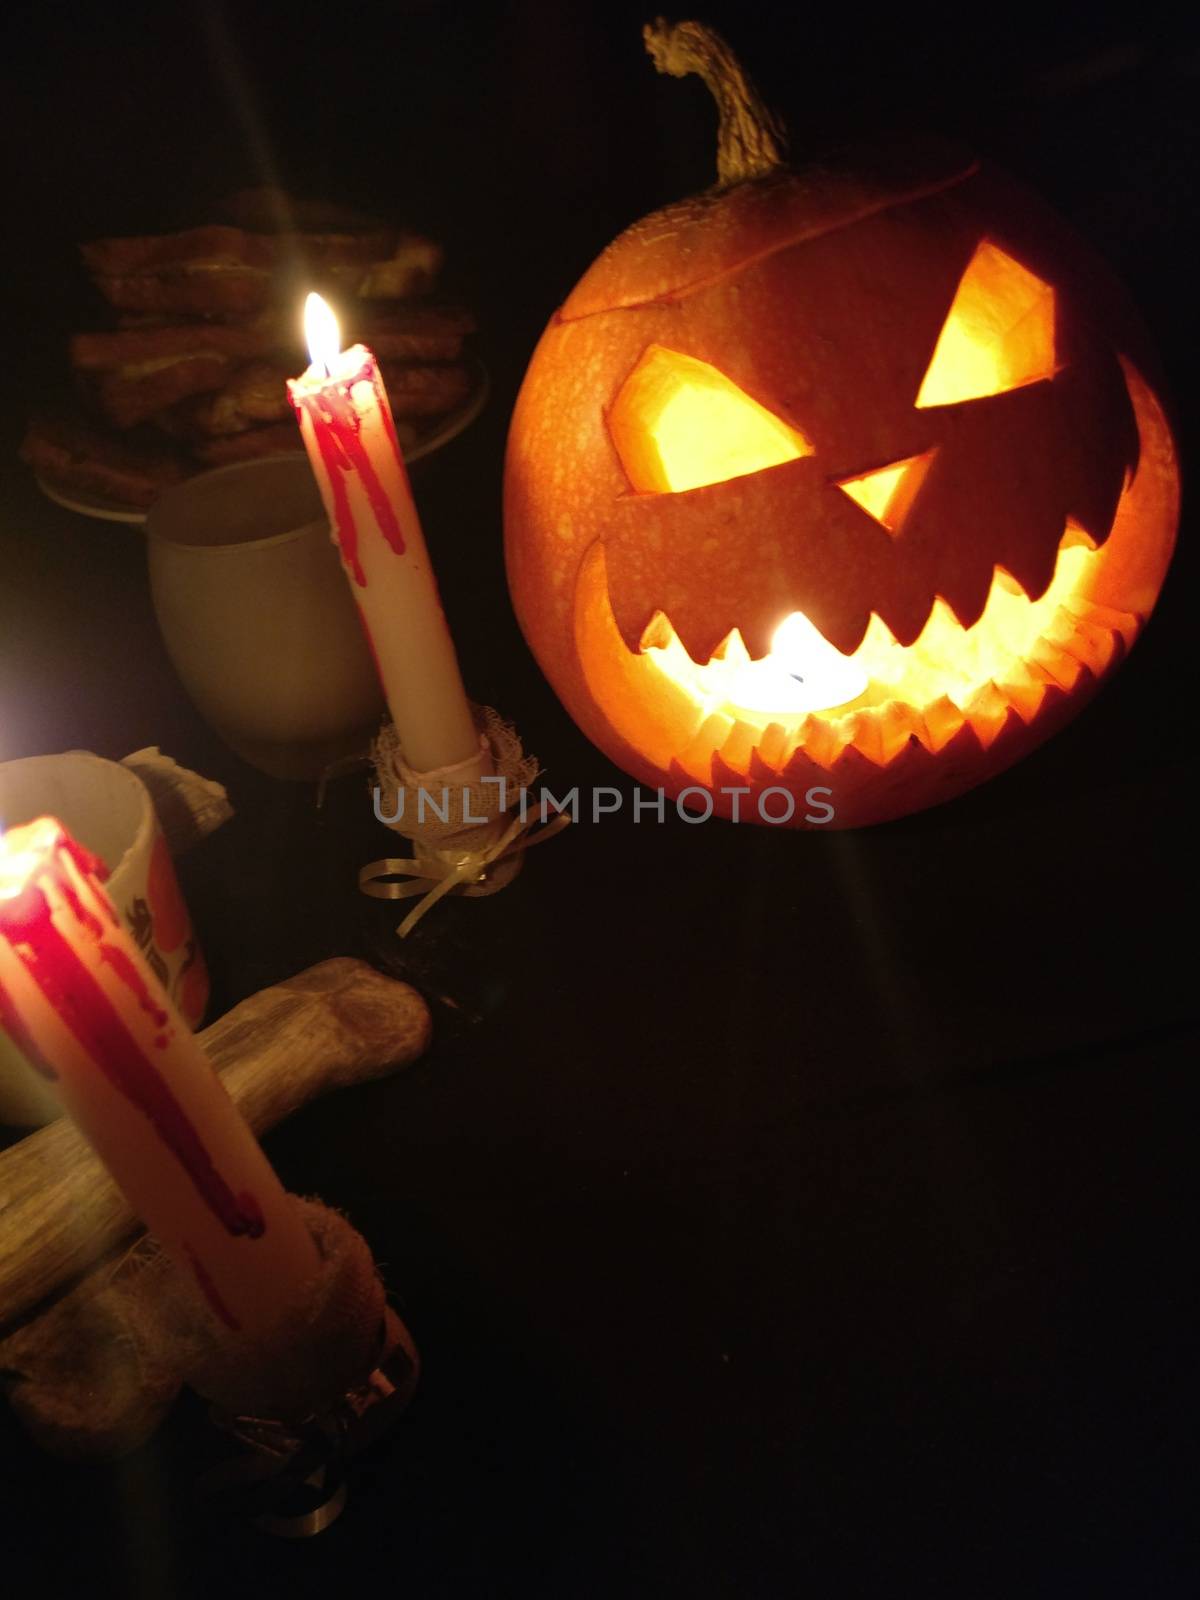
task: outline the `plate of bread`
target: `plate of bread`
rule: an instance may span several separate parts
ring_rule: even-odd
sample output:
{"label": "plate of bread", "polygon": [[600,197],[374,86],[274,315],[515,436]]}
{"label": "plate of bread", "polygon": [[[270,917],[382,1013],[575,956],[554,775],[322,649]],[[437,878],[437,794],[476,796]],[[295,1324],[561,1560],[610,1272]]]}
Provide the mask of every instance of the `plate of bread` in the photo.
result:
{"label": "plate of bread", "polygon": [[83,262],[105,307],[106,326],[73,334],[67,346],[75,396],[33,417],[20,450],[45,493],[59,504],[98,519],[138,523],[163,490],[200,471],[257,456],[298,452],[301,447],[285,384],[309,364],[301,329],[301,308],[308,289],[318,289],[338,312],[344,344],[363,342],[375,352],[389,396],[400,442],[410,463],[450,442],[477,416],[487,399],[487,373],[467,347],[476,323],[468,309],[438,293],[443,251],[426,235],[378,223],[342,208],[293,201],[277,190],[252,190],[233,197],[216,210],[220,220],[170,234],[97,239],[81,247]]}

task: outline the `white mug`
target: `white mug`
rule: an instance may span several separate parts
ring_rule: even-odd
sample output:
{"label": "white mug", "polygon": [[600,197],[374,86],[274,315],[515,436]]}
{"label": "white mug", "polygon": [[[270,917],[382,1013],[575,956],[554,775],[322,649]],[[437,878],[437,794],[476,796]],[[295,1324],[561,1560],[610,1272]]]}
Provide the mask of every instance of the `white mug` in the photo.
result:
{"label": "white mug", "polygon": [[201,474],[169,490],[156,501],[147,518],[149,570],[155,609],[168,655],[199,711],[244,760],[275,777],[315,781],[332,763],[365,750],[384,713],[382,691],[367,641],[330,535],[328,522],[307,458],[299,453],[248,461]]}

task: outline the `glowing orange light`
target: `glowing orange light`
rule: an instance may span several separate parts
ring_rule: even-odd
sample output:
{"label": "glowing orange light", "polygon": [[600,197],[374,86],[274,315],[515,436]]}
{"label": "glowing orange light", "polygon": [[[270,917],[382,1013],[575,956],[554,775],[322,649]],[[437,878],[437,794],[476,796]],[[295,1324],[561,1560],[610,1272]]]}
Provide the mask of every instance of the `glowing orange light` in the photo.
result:
{"label": "glowing orange light", "polygon": [[876,471],[842,481],[838,486],[891,533],[898,534],[934,456],[932,451],[920,456],[912,457]]}
{"label": "glowing orange light", "polygon": [[[1085,669],[1099,677],[1121,642],[1133,643],[1141,618],[1092,600],[1106,550],[1071,540],[1069,533],[1062,542],[1053,579],[1042,596],[1031,600],[1010,575],[998,568],[982,616],[966,629],[942,600],[937,601],[918,640],[904,648],[876,614],[853,655],[838,653],[799,612],[785,620],[768,656],[752,662],[736,629],[706,664],[693,662],[665,614],[658,613],[633,653],[622,642],[609,603],[604,545],[597,543],[586,558],[577,591],[576,627],[590,690],[601,699],[616,728],[644,757],[665,767],[674,761],[699,782],[710,782],[714,754],[735,771],[747,772],[752,757],[779,773],[797,751],[827,769],[851,746],[879,766],[887,765],[914,739],[936,753],[968,722],[985,747],[996,737],[1011,714],[1032,723],[1050,686],[1071,690]],[[795,642],[820,643],[810,654],[814,690],[824,667],[832,697],[774,694],[796,664]],[[1139,489],[1136,479],[1127,491],[1117,522],[1137,522]]]}
{"label": "glowing orange light", "polygon": [[1051,377],[1055,370],[1055,304],[1053,288],[986,239],[979,245],[960,282],[915,402],[918,408],[947,405],[1001,393]]}
{"label": "glowing orange light", "polygon": [[646,351],[620,391],[607,419],[611,437],[633,489],[639,492],[681,492],[753,473],[813,453],[805,436],[779,419],[711,365],[692,357],[654,345]]}
{"label": "glowing orange light", "polygon": [[801,612],[790,613],[775,631],[770,654],[752,661],[738,628],[733,629],[703,666],[693,661],[661,611],[652,621],[642,638],[642,649],[662,672],[693,696],[698,706],[756,720],[768,715],[795,716],[844,704],[864,693],[869,682],[865,671],[831,645]]}

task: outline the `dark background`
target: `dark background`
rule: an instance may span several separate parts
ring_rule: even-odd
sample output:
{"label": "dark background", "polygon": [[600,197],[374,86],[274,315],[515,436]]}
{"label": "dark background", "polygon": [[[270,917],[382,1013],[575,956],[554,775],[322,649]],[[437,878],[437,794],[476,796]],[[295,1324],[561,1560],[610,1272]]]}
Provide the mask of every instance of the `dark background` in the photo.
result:
{"label": "dark background", "polygon": [[[133,1460],[111,1471],[63,1470],[33,1453],[9,1417],[0,1418],[0,1578],[36,1574],[42,1592],[334,1594],[369,1584],[415,1596],[839,1595],[1195,1594],[1194,1144],[1193,583],[1186,519],[1181,555],[1134,657],[1091,709],[1021,767],[946,808],[861,834],[784,836],[767,829],[581,823],[493,901],[445,906],[407,961],[438,1007],[434,1053],[399,1078],[309,1109],[265,1141],[287,1184],[345,1208],[371,1241],[426,1356],[425,1378],[407,1422],[357,1474],[351,1509],[322,1541],[292,1548],[205,1519],[191,1501],[192,1476],[213,1442],[195,1402]],[[26,8],[5,22],[6,380],[0,388],[0,759],[82,745],[114,758],[149,742],[227,783],[239,817],[180,866],[214,975],[214,1011],[314,960],[345,951],[396,964],[388,911],[352,895],[354,868],[388,846],[352,783],[318,816],[311,791],[271,783],[238,763],[194,715],[158,644],[138,532],[85,521],[46,504],[14,456],[27,405],[59,369],[65,332],[91,308],[73,256],[81,237],[186,224],[229,188],[274,179],[426,227],[445,240],[455,284],[478,311],[494,400],[467,436],[417,470],[418,494],[469,687],[516,719],[555,787],[624,780],[578,736],[524,651],[503,590],[499,485],[507,413],[543,323],[600,247],[637,215],[712,181],[714,116],[701,85],[657,78],[642,50],[640,5],[301,4]],[[1188,463],[1192,428],[1200,26],[1149,8],[764,7],[707,6],[791,126],[796,158],[862,134],[918,128],[968,139],[1056,201],[1125,276],[1161,346]]]}

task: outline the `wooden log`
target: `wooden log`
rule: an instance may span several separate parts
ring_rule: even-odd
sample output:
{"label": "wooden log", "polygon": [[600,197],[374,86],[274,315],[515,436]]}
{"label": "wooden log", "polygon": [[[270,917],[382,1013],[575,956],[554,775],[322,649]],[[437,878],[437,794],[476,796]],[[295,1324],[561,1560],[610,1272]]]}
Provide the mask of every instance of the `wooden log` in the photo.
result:
{"label": "wooden log", "polygon": [[[304,1104],[332,1089],[380,1077],[422,1055],[432,1031],[427,1006],[412,986],[384,976],[359,960],[334,958],[248,998],[198,1035],[228,1091],[256,1134],[267,1130]],[[78,1278],[87,1268],[139,1229],[138,1219],[74,1125],[65,1119],[30,1135],[0,1155],[0,1332]]]}

